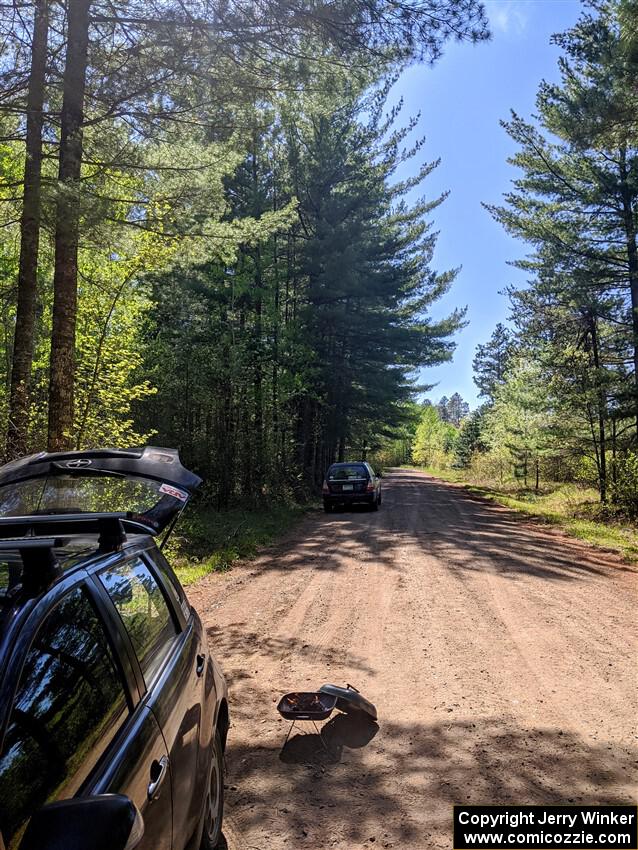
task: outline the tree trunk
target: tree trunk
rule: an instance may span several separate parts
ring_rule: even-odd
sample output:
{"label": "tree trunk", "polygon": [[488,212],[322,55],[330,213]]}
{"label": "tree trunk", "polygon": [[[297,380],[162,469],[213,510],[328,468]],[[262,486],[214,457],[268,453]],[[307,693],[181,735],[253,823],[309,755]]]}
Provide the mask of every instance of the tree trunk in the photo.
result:
{"label": "tree trunk", "polygon": [[617,482],[617,421],[615,415],[612,419],[612,433],[611,437],[612,445],[612,499],[613,501],[613,496]]}
{"label": "tree trunk", "polygon": [[257,247],[254,254],[255,264],[254,291],[255,301],[254,307],[255,313],[255,321],[254,336],[257,347],[257,354],[254,365],[253,386],[254,426],[254,476],[257,489],[257,495],[261,498],[264,488],[265,480],[264,433],[264,412],[262,360],[263,356],[262,343],[263,308],[262,293],[262,266],[261,249]]}
{"label": "tree trunk", "polygon": [[605,425],[606,407],[606,399],[604,389],[601,384],[599,372],[600,362],[598,346],[597,325],[595,316],[590,316],[590,329],[592,340],[592,348],[593,362],[596,374],[597,392],[598,422],[599,452],[599,482],[600,498],[602,503],[606,503],[607,499],[606,443],[606,429]]}
{"label": "tree trunk", "polygon": [[[264,446],[264,411],[262,359],[263,355],[262,344],[263,322],[263,267],[261,249],[258,244],[254,250],[253,256],[254,264],[254,283],[253,287],[255,320],[254,337],[257,349],[254,366],[253,385],[254,425],[254,474],[257,490],[257,496],[261,499],[264,489],[266,468]],[[252,166],[253,214],[257,219],[263,211],[260,196],[258,158],[260,141],[256,130],[253,134]]]}
{"label": "tree trunk", "polygon": [[26,454],[28,447],[28,430],[30,407],[31,376],[35,343],[35,320],[37,297],[37,276],[41,207],[41,175],[43,114],[49,22],[48,15],[48,0],[36,0],[34,19],[30,74],[27,98],[26,148],[24,178],[23,203],[20,227],[20,249],[16,319],[12,361],[6,454],[8,460]]}
{"label": "tree trunk", "polygon": [[277,235],[275,234],[273,238],[274,297],[273,312],[273,354],[271,386],[272,410],[272,458],[276,470],[275,475],[278,492],[285,476],[282,466],[282,458],[283,454],[279,413],[279,356],[280,300],[279,257]]}
{"label": "tree trunk", "polygon": [[621,193],[623,208],[623,219],[625,234],[629,276],[632,318],[632,332],[634,375],[634,413],[636,421],[636,428],[638,437],[638,251],[636,227],[633,207],[636,199],[629,184],[625,148],[620,149],[620,169]]}
{"label": "tree trunk", "polygon": [[53,323],[51,342],[51,363],[49,393],[48,443],[50,451],[63,451],[71,446],[74,414],[75,346],[77,311],[77,281],[79,214],[79,194],[82,158],[82,132],[86,75],[90,0],[69,0],[67,8],[68,24],[67,47],[63,87],[58,183],[58,199],[56,213]]}

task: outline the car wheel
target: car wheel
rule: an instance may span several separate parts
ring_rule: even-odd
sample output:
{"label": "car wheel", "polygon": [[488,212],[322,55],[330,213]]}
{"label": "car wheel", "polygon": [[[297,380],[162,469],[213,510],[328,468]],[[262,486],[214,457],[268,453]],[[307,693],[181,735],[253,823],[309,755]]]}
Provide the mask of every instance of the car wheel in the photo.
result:
{"label": "car wheel", "polygon": [[204,827],[200,850],[215,850],[219,845],[222,835],[223,805],[224,799],[224,772],[223,753],[220,733],[216,731],[213,743],[213,755],[210,776],[206,796],[204,820]]}
{"label": "car wheel", "polygon": [[376,499],[372,502],[371,506],[371,510],[373,511],[377,511],[379,506],[379,503],[377,499]]}
{"label": "car wheel", "polygon": [[324,501],[324,511],[327,513],[331,513],[333,508],[332,504],[328,503],[329,502]]}

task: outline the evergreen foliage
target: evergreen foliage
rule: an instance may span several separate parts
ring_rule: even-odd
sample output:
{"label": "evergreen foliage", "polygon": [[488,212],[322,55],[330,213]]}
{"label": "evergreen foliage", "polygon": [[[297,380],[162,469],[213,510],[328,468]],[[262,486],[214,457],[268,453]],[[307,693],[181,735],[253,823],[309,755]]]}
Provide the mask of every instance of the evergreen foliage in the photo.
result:
{"label": "evergreen foliage", "polygon": [[[628,4],[614,0],[589,4],[574,28],[554,38],[562,50],[560,83],[541,83],[537,99],[537,118],[530,122],[513,113],[505,128],[519,148],[512,160],[519,173],[503,205],[487,208],[508,231],[529,243],[531,254],[516,264],[530,275],[528,287],[510,291],[514,339],[509,341],[499,328],[488,345],[480,347],[475,358],[476,383],[493,407],[487,420],[508,446],[516,470],[527,480],[531,461],[555,475],[578,476],[591,467],[603,502],[615,497],[609,481],[617,481],[619,459],[636,452],[638,420],[638,153],[635,125],[636,57]],[[506,369],[495,382],[500,358]]]}
{"label": "evergreen foliage", "polygon": [[425,166],[403,183],[394,171],[421,148],[406,141],[415,124],[397,128],[398,110],[383,114],[387,93],[398,72],[410,61],[435,62],[449,38],[472,42],[488,38],[485,14],[478,0],[341,0],[337,2],[211,3],[138,0],[113,5],[99,0],[71,0],[63,7],[46,0],[28,1],[6,9],[0,24],[4,50],[0,62],[0,283],[3,302],[0,413],[5,458],[37,449],[138,442],[150,438],[176,445],[205,476],[220,505],[246,494],[303,493],[317,482],[325,462],[348,451],[366,455],[412,428],[413,375],[419,367],[449,358],[462,313],[434,323],[427,309],[453,283],[454,271],[438,274],[429,268],[435,241],[428,218],[442,199],[406,204],[404,198],[435,166]]}
{"label": "evergreen foliage", "polygon": [[504,382],[509,359],[512,347],[512,334],[502,323],[498,323],[495,328],[490,339],[487,343],[478,345],[473,362],[474,381],[479,390],[479,396],[486,398],[489,402],[493,401],[498,387]]}
{"label": "evergreen foliage", "polygon": [[485,440],[483,433],[483,420],[484,412],[483,408],[478,408],[469,415],[464,421],[461,426],[453,449],[454,463],[456,467],[464,469],[469,467],[475,452],[480,452],[485,451],[486,447]]}
{"label": "evergreen foliage", "polygon": [[[234,347],[234,318],[248,340],[238,361],[221,360],[214,374],[229,380],[229,370],[251,375],[251,389],[242,395],[242,422],[258,487],[266,486],[265,465],[280,469],[283,417],[298,417],[302,397],[322,410],[307,421],[312,444],[334,399],[327,398],[320,326],[307,319],[316,287],[323,287],[325,241],[330,239],[334,269],[344,260],[344,291],[352,285],[354,316],[359,316],[364,276],[371,286],[367,310],[371,333],[381,328],[383,354],[360,368],[381,368],[378,383],[360,382],[355,363],[344,365],[345,385],[351,388],[346,424],[332,422],[340,437],[371,443],[391,427],[396,405],[409,396],[409,369],[450,353],[445,338],[458,321],[427,328],[425,301],[445,289],[445,279],[424,281],[429,236],[421,223],[427,206],[403,211],[399,199],[409,186],[388,185],[401,139],[376,113],[377,128],[365,127],[366,96],[412,60],[435,61],[449,38],[473,42],[488,39],[485,14],[478,0],[340,0],[336,2],[182,2],[178,0],[135,0],[114,4],[100,0],[71,0],[62,6],[44,0],[6,5],[1,22],[0,103],[3,118],[0,172],[0,217],[8,219],[0,239],[7,274],[0,405],[6,457],[41,448],[63,449],[104,439],[118,444],[153,430],[197,441],[193,410],[179,430],[159,420],[141,428],[133,420],[133,404],[140,423],[152,419],[144,403],[155,389],[144,369],[165,379],[181,357],[163,349],[171,364],[149,362],[149,350],[142,350],[141,325],[158,293],[159,280],[181,279],[206,292],[216,306],[233,290],[228,323],[218,310],[210,321]],[[140,269],[130,270],[155,239],[156,254]],[[266,393],[271,393],[274,423],[266,423]],[[278,449],[266,460],[267,427]],[[363,233],[369,213],[379,217],[376,228]],[[359,254],[346,251],[350,226]],[[145,340],[157,346],[150,315]],[[399,312],[402,319],[392,331],[383,324]],[[327,196],[301,194],[323,190],[321,181],[328,176]],[[224,269],[232,269],[238,286],[228,286]],[[366,333],[352,329],[353,346]],[[355,283],[355,263],[366,257]],[[285,286],[299,287],[286,301]],[[394,345],[397,362],[385,363]],[[363,157],[376,157],[364,171]],[[333,208],[315,209],[318,199]],[[205,450],[192,443],[193,456]]]}
{"label": "evergreen foliage", "polygon": [[460,311],[435,324],[428,316],[428,306],[452,284],[455,272],[437,274],[429,267],[435,242],[427,217],[443,199],[408,206],[402,199],[407,191],[430,173],[432,166],[422,168],[417,179],[398,185],[391,178],[398,165],[419,148],[401,154],[400,147],[409,129],[392,129],[396,113],[383,117],[386,87],[370,95],[352,96],[346,109],[347,92],[316,105],[307,99],[303,115],[284,101],[280,119],[273,110],[269,131],[254,135],[249,154],[227,186],[236,214],[253,211],[262,214],[297,197],[297,216],[289,228],[251,246],[240,247],[233,263],[214,261],[183,266],[152,278],[152,309],[149,316],[146,373],[151,375],[158,394],[139,408],[144,429],[157,428],[160,440],[182,446],[185,460],[204,472],[222,506],[238,495],[249,497],[293,488],[298,493],[321,482],[326,466],[350,452],[361,458],[379,449],[406,422],[414,368],[450,358],[452,346],[448,338],[461,323]]}
{"label": "evergreen foliage", "polygon": [[470,414],[469,404],[465,402],[457,391],[448,399],[445,395],[440,399],[436,406],[441,421],[451,424],[457,428],[460,426],[464,418]]}
{"label": "evergreen foliage", "polygon": [[[488,341],[478,347],[473,361],[475,382],[485,404],[462,423],[456,444],[455,463],[483,482],[513,480],[520,486],[537,490],[546,481],[568,481],[597,487],[603,506],[636,515],[638,424],[638,139],[635,108],[638,73],[635,0],[597,0],[587,3],[576,26],[553,38],[562,51],[559,83],[539,85],[535,118],[528,121],[514,112],[504,127],[518,148],[511,161],[518,171],[502,205],[487,207],[499,223],[529,246],[529,256],[515,263],[529,277],[525,288],[510,287],[511,316],[507,327],[499,323]],[[450,400],[443,398],[438,409],[444,417]]]}

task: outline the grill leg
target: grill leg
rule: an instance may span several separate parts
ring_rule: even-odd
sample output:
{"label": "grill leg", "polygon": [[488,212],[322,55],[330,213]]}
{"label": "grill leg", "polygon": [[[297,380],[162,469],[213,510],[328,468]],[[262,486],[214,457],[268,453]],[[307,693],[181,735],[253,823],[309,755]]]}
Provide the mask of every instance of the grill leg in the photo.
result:
{"label": "grill leg", "polygon": [[293,729],[297,721],[293,721],[288,730],[287,734],[283,743],[282,748],[283,749],[286,745]]}
{"label": "grill leg", "polygon": [[[330,750],[325,741],[322,734],[322,730],[319,729],[315,721],[311,721],[316,732],[320,740],[323,747],[328,754],[331,755]],[[288,741],[293,729],[296,725],[296,721],[293,721],[290,726],[287,733],[281,749],[284,749]],[[307,734],[303,729],[302,734]]]}
{"label": "grill leg", "polygon": [[324,739],[323,740],[322,730],[319,729],[314,721],[312,721],[313,723],[314,728],[318,735],[324,748],[330,755],[330,751]]}

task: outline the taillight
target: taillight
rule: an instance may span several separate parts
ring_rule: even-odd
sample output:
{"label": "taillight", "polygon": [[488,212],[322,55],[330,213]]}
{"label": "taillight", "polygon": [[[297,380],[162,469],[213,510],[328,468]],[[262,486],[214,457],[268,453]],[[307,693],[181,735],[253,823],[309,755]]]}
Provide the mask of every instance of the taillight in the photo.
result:
{"label": "taillight", "polygon": [[369,480],[366,487],[366,491],[368,492],[372,492],[374,489],[374,485],[372,481],[373,480]]}
{"label": "taillight", "polygon": [[325,479],[324,479],[322,487],[322,493],[330,493],[328,485]]}

